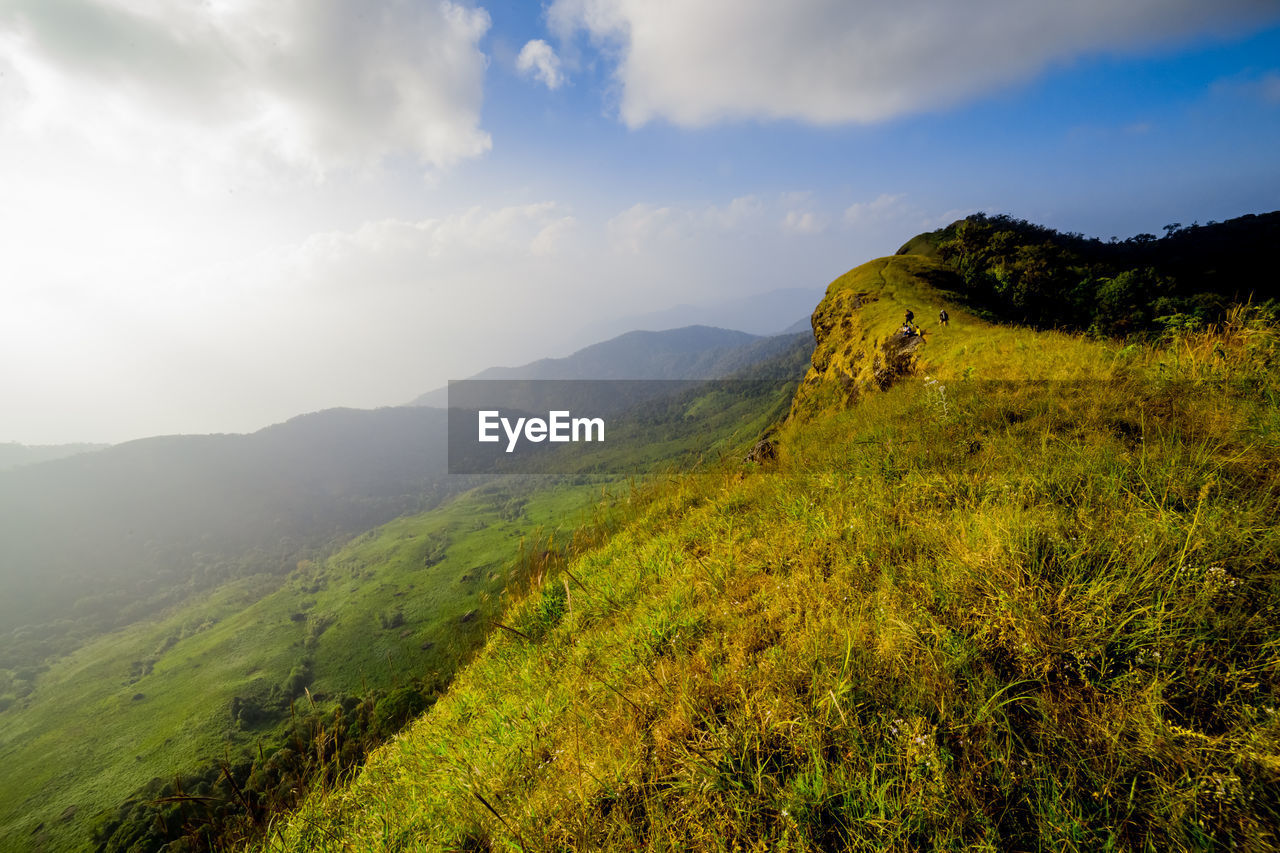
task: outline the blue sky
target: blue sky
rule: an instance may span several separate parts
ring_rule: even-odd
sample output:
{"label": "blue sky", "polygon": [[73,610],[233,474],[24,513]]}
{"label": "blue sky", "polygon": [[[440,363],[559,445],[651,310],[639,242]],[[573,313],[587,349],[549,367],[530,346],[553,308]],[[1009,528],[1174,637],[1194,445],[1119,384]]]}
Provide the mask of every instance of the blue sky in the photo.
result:
{"label": "blue sky", "polygon": [[213,0],[199,5],[152,0],[7,0],[0,8],[0,227],[0,442],[116,441],[166,432],[247,431],[319,407],[393,405],[485,367],[562,354],[593,341],[591,330],[677,305],[740,302],[779,288],[819,289],[843,271],[971,211],[1003,212],[1102,238],[1280,209],[1280,7],[1269,1],[1144,0],[1033,4],[1012,0],[793,0],[556,0],[551,4],[374,0]]}
{"label": "blue sky", "polygon": [[[1263,27],[1248,35],[1206,37],[1193,34],[1129,54],[1084,55],[955,104],[877,123],[818,126],[798,120],[738,120],[690,130],[660,120],[635,129],[620,122],[610,98],[611,66],[601,63],[554,92],[531,93],[536,84],[499,64],[492,69],[485,108],[485,126],[511,145],[497,145],[486,161],[463,167],[514,180],[536,161],[554,186],[578,183],[608,186],[608,192],[696,201],[730,198],[743,193],[786,193],[801,187],[817,192],[829,205],[898,193],[950,207],[998,207],[1060,227],[1105,236],[1157,229],[1167,221],[1224,218],[1280,202],[1280,173],[1275,152],[1280,136],[1280,26]],[[499,27],[496,17],[491,41],[513,44],[522,37]]]}

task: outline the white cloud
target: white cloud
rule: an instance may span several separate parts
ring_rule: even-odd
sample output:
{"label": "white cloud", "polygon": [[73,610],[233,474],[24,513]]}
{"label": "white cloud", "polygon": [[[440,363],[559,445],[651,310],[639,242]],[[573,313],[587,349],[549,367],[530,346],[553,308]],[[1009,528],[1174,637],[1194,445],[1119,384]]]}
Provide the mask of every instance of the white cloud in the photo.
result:
{"label": "white cloud", "polygon": [[553,254],[558,241],[573,227],[573,218],[557,208],[553,201],[490,209],[478,206],[439,217],[416,221],[388,220],[365,223],[353,231],[324,233],[310,237],[291,252],[295,280],[351,283],[372,280],[382,287],[413,281],[418,270],[439,271],[443,266],[470,267],[478,263],[491,264],[532,256]]}
{"label": "white cloud", "polygon": [[[141,282],[136,292],[101,289],[65,301],[46,289],[10,303],[0,319],[0,363],[39,362],[39,371],[0,372],[0,396],[14,405],[0,415],[0,434],[23,436],[20,426],[62,438],[88,434],[117,440],[158,432],[248,431],[299,413],[337,405],[372,407],[401,403],[435,386],[496,363],[526,361],[545,354],[568,305],[601,312],[608,294],[599,293],[599,275],[576,275],[577,254],[566,257],[562,250],[575,239],[575,220],[564,207],[549,201],[496,207],[471,207],[420,220],[385,219],[320,234],[165,279]],[[114,401],[89,423],[74,414],[86,405],[79,388],[85,384],[111,388]],[[97,402],[92,387],[82,393]]]}
{"label": "white cloud", "polygon": [[[905,193],[883,193],[869,201],[852,203],[845,208],[841,218],[846,227],[863,236],[872,238],[882,250],[893,247],[895,240],[901,242],[917,234],[947,226],[981,209],[977,207],[951,208],[940,213],[924,208],[918,203],[910,201]],[[990,209],[999,209],[999,205],[992,205]]]}
{"label": "white cloud", "polygon": [[516,59],[516,68],[521,73],[535,78],[543,83],[551,90],[557,89],[566,82],[561,63],[553,48],[546,42],[537,38],[525,44]]}
{"label": "white cloud", "polygon": [[923,110],[944,108],[992,89],[1022,81],[1051,65],[1090,53],[1139,49],[1206,30],[1222,32],[1276,17],[1274,0],[1125,0],[1081,0],[1053,3],[1029,3],[1024,0],[975,0],[963,3],[928,0],[690,0],[555,0],[547,14],[552,31],[566,41],[582,30],[617,58],[621,119],[633,128],[661,118],[686,127],[745,118],[796,119],[816,123],[875,122]]}
{"label": "white cloud", "polygon": [[844,222],[849,225],[857,227],[871,224],[900,215],[905,209],[904,200],[905,194],[885,194],[880,195],[870,202],[860,202],[852,204],[845,209],[843,216]]}
{"label": "white cloud", "polygon": [[[766,198],[756,195],[742,196],[724,204],[686,205],[661,205],[638,203],[627,208],[608,220],[606,227],[610,249],[621,254],[644,254],[698,241],[775,241],[775,228],[785,238],[828,233],[834,222],[891,240],[905,230],[932,230],[936,218],[908,201],[904,193],[883,193],[869,201],[852,203],[841,209],[818,197],[811,191],[791,191]],[[973,211],[967,210],[943,224]]]}
{"label": "white cloud", "polygon": [[646,251],[658,244],[686,241],[699,237],[730,235],[761,219],[765,209],[764,201],[755,196],[745,196],[734,199],[725,205],[681,206],[657,206],[646,203],[638,203],[621,212],[608,221],[607,226],[611,247],[616,251],[635,254]]}
{"label": "white cloud", "polygon": [[709,205],[696,213],[695,220],[721,231],[727,231],[742,227],[746,224],[758,220],[764,212],[765,204],[759,197],[751,195],[734,198],[726,206]]}
{"label": "white cloud", "polygon": [[796,234],[816,234],[824,232],[828,224],[825,216],[808,210],[788,210],[782,221],[782,230]]}
{"label": "white cloud", "polygon": [[688,217],[668,207],[659,207],[646,203],[637,203],[609,220],[607,227],[610,238],[610,245],[617,251],[639,254],[656,239],[670,239],[680,236],[679,222],[689,223]]}
{"label": "white cloud", "polygon": [[[748,301],[752,295],[781,288],[816,287],[922,229],[901,220],[801,236],[778,225],[792,211],[803,231],[806,213],[833,223],[844,208],[816,194],[746,195],[713,203],[650,203],[580,210],[552,201],[444,208],[430,216],[376,216],[351,227],[324,226],[315,234],[221,243],[228,223],[216,218],[183,226],[193,245],[213,242],[203,253],[138,265],[153,249],[151,242],[117,262],[118,244],[150,223],[113,214],[108,197],[85,215],[112,222],[112,229],[80,255],[85,257],[57,280],[39,276],[23,287],[24,275],[9,274],[9,254],[0,255],[0,363],[30,366],[0,374],[0,441],[119,440],[163,432],[246,431],[304,412],[337,405],[372,407],[402,402],[445,382],[497,364],[518,364],[549,355],[563,355],[599,339],[578,332],[591,324],[691,303]],[[240,226],[257,232],[269,216]],[[0,229],[11,214],[0,205]]]}
{"label": "white cloud", "polygon": [[[868,201],[855,202],[846,206],[840,218],[846,234],[855,234],[860,241],[875,246],[877,252],[886,253],[918,234],[942,228],[981,210],[977,207],[951,208],[938,212],[938,208],[922,206],[929,203],[910,199],[906,193],[883,193]],[[988,206],[988,210],[1000,210],[999,203]]]}
{"label": "white cloud", "polygon": [[[936,230],[950,225],[971,215],[982,211],[984,209],[977,207],[951,208],[938,215],[926,216],[920,220],[919,228],[921,232]],[[988,206],[987,210],[996,210],[999,206]]]}
{"label": "white cloud", "polygon": [[337,169],[361,169],[390,156],[408,156],[429,169],[444,168],[489,150],[490,138],[479,126],[486,59],[477,44],[491,24],[487,12],[454,3],[352,0],[213,0],[203,3],[176,3],[159,0],[10,0],[0,7],[0,68],[15,77],[0,90],[0,123],[37,135],[75,134],[114,157],[147,161],[171,159],[197,181],[201,170],[254,170],[256,180],[284,169],[319,178]]}

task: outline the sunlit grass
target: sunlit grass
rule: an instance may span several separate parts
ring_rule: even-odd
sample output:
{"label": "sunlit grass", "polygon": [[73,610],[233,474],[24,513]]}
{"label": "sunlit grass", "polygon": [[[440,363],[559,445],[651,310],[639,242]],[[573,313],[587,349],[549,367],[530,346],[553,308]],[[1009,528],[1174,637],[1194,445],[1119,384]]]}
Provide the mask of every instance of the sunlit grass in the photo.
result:
{"label": "sunlit grass", "polygon": [[[554,537],[560,525],[574,525],[599,494],[599,486],[547,488],[521,502],[517,490],[500,487],[468,494],[425,514],[402,518],[361,536],[323,562],[301,564],[288,578],[264,575],[233,581],[208,595],[88,643],[41,674],[37,691],[0,715],[0,850],[21,850],[46,841],[53,849],[92,849],[91,829],[156,777],[167,780],[225,760],[236,761],[278,741],[287,719],[245,729],[235,723],[229,709],[232,698],[280,685],[303,658],[313,662],[309,691],[325,706],[344,693],[362,695],[420,678],[446,681],[483,640],[488,616],[503,609],[502,595],[518,559],[521,536]],[[398,612],[403,621],[389,629],[379,617]]]}
{"label": "sunlit grass", "polygon": [[[319,793],[268,832],[263,850],[815,850],[1115,850],[1272,849],[1280,843],[1280,482],[1275,329],[1241,314],[1227,327],[1144,349],[986,326],[951,308],[952,327],[929,331],[923,363],[935,383],[914,375],[842,412],[831,408],[781,430],[777,464],[726,464],[644,485],[613,506],[626,522],[530,590],[503,617],[505,625],[435,708],[379,753],[350,785]],[[871,328],[929,294],[891,281],[860,322]]]}

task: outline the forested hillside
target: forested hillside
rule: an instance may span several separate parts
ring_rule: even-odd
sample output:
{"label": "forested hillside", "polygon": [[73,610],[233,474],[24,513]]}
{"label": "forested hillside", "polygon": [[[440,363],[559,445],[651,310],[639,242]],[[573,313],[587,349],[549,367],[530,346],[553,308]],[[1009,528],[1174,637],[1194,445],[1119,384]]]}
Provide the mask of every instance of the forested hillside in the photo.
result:
{"label": "forested hillside", "polygon": [[1097,336],[1136,334],[1152,336],[1169,329],[1197,329],[1223,320],[1231,306],[1247,302],[1262,303],[1280,298],[1280,275],[1275,268],[1275,247],[1280,244],[1280,212],[1245,216],[1220,223],[1165,226],[1165,235],[1140,234],[1122,241],[1114,238],[1107,242],[1074,233],[1063,233],[1008,216],[974,215],[935,232],[919,235],[900,249],[898,254],[923,254],[940,259],[959,274],[953,294],[988,317],[1046,328],[1082,330]]}

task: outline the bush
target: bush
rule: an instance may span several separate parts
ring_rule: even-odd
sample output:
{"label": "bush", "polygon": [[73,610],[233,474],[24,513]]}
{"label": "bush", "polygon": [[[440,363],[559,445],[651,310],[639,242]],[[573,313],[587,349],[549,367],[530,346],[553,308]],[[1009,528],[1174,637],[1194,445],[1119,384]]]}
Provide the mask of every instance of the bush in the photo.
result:
{"label": "bush", "polygon": [[372,719],[373,733],[380,737],[389,737],[399,731],[405,723],[413,719],[429,707],[428,699],[415,687],[403,687],[395,690],[377,702]]}

